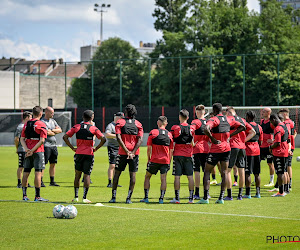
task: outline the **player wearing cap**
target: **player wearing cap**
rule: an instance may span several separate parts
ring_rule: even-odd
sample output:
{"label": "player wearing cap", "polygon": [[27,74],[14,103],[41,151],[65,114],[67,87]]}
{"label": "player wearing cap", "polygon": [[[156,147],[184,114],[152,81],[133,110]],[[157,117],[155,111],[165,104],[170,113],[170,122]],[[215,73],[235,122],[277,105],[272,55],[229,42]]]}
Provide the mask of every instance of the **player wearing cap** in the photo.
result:
{"label": "player wearing cap", "polygon": [[116,138],[115,127],[119,119],[124,118],[124,113],[122,112],[118,112],[114,114],[114,121],[108,124],[105,131],[105,137],[106,137],[108,141],[107,146],[109,162],[108,175],[108,183],[107,187],[111,188],[112,186],[112,180],[114,175],[116,159],[118,154],[119,144]]}
{"label": "player wearing cap", "polygon": [[194,141],[193,154],[194,165],[195,187],[195,192],[194,199],[200,199],[199,193],[200,179],[200,167],[201,167],[204,174],[204,168],[205,170],[206,159],[209,152],[209,147],[208,143],[209,139],[207,135],[205,135],[204,130],[207,121],[206,120],[204,116],[205,114],[205,106],[203,105],[199,105],[195,107],[197,119],[193,120],[191,124],[195,127]]}
{"label": "player wearing cap", "polygon": [[270,175],[270,179],[269,184],[263,186],[270,187],[274,186],[274,173],[275,173],[273,161],[273,157],[269,150],[269,146],[272,144],[273,140],[273,129],[270,122],[271,109],[269,108],[263,108],[262,113],[263,119],[262,119],[260,124],[263,130],[263,141],[260,147],[261,147],[260,153],[261,155],[261,160],[263,160],[267,159],[267,163],[269,167]]}
{"label": "player wearing cap", "polygon": [[[233,136],[245,130],[245,126],[240,123],[234,119],[230,119],[222,114],[222,103],[215,103],[213,106],[213,112],[215,116],[209,119],[209,120],[206,124],[205,130],[205,134],[209,137],[212,143],[207,159],[206,164],[204,175],[204,197],[197,203],[202,204],[209,204],[208,195],[210,184],[210,173],[216,164],[220,161],[221,167],[221,175],[222,177],[221,190],[219,198],[216,202],[218,204],[224,204],[224,195],[227,183],[228,169],[231,148],[230,147],[229,140],[230,136]],[[231,135],[230,130],[231,126],[237,128]]]}
{"label": "player wearing cap", "polygon": [[270,147],[270,151],[273,155],[274,161],[274,165],[278,180],[279,192],[271,196],[276,197],[283,197],[284,195],[284,186],[283,188],[284,180],[284,173],[285,171],[287,158],[289,154],[289,148],[288,143],[289,133],[287,128],[283,121],[282,123],[279,118],[276,114],[272,114],[270,117],[270,121],[273,126],[275,127],[274,132],[274,142]]}
{"label": "player wearing cap", "polygon": [[[75,165],[75,169],[74,190],[75,194],[73,202],[78,202],[78,193],[80,185],[80,179],[83,172],[84,174],[84,184],[83,203],[91,203],[91,201],[87,199],[87,194],[89,189],[90,183],[90,175],[92,171],[94,163],[94,154],[97,150],[103,146],[106,141],[106,139],[99,129],[95,126],[91,124],[94,118],[94,112],[91,110],[87,110],[83,112],[83,122],[79,124],[74,125],[63,137],[63,139],[68,146],[75,152],[74,159]],[[76,133],[76,142],[77,148],[72,145],[68,139]],[[100,139],[100,143],[94,148],[94,136]]]}
{"label": "player wearing cap", "polygon": [[[256,133],[252,126],[246,122],[246,120],[238,116],[237,115],[233,107],[228,107],[226,110],[227,116],[229,119],[233,119],[245,126],[246,130],[238,134],[231,136],[230,140],[230,144],[231,150],[229,164],[228,168],[227,191],[227,196],[224,200],[233,200],[232,195],[232,190],[231,169],[235,166],[237,166],[239,175],[239,190],[237,199],[242,201],[243,188],[245,184],[245,177],[246,155],[246,150],[245,152],[246,147],[245,142],[251,139]],[[229,131],[232,133],[237,129],[234,127]],[[247,137],[246,135],[247,132]]]}
{"label": "player wearing cap", "polygon": [[121,174],[125,169],[128,163],[129,166],[130,182],[128,193],[126,200],[127,205],[132,203],[131,198],[134,188],[136,180],[136,172],[138,171],[139,159],[139,148],[142,142],[143,133],[143,129],[142,124],[134,118],[137,114],[137,111],[134,105],[128,104],[125,108],[125,118],[118,120],[115,128],[116,132],[116,136],[119,144],[120,145],[116,162],[115,173],[113,181],[112,198],[109,202],[114,204],[116,201],[116,195],[119,178]]}
{"label": "player wearing cap", "polygon": [[[17,177],[18,181],[17,188],[22,188],[22,184],[21,182],[23,169],[24,167],[25,151],[21,144],[20,140],[22,131],[24,126],[27,122],[28,121],[32,119],[32,113],[28,111],[24,111],[22,115],[22,121],[17,127],[15,134],[14,142],[16,147],[16,151],[18,155],[18,163],[19,163],[17,171]],[[28,182],[28,187],[32,187],[29,184]]]}
{"label": "player wearing cap", "polygon": [[[254,174],[255,178],[256,189],[256,193],[255,198],[260,198],[260,173],[261,169],[260,160],[260,149],[259,145],[262,143],[263,137],[263,132],[261,126],[255,123],[254,121],[255,117],[255,113],[252,111],[247,111],[246,116],[246,121],[252,126],[256,133],[256,135],[249,140],[246,139],[246,154],[247,158],[245,171],[246,179],[246,195],[243,196],[243,198],[251,198],[251,174]],[[248,138],[248,134],[246,131],[246,135]]]}
{"label": "player wearing cap", "polygon": [[166,185],[167,187],[166,181],[167,173],[170,168],[170,162],[172,157],[173,145],[173,139],[172,135],[169,131],[165,129],[168,123],[167,121],[167,117],[163,116],[159,116],[157,123],[158,129],[154,129],[150,131],[147,143],[147,153],[148,161],[144,184],[144,189],[145,195],[141,202],[149,203],[148,195],[150,187],[150,181],[152,174],[156,175],[158,171],[160,171],[161,181],[161,189],[160,187],[161,194],[159,199],[159,203],[163,205],[163,201],[166,190]]}
{"label": "player wearing cap", "polygon": [[41,197],[40,194],[41,182],[42,170],[45,169],[44,152],[44,143],[47,136],[47,131],[44,123],[40,119],[43,113],[43,109],[39,106],[35,106],[32,112],[33,118],[26,123],[23,128],[20,141],[26,153],[24,163],[24,171],[22,180],[23,200],[28,201],[27,193],[28,179],[32,168],[36,169],[35,170],[35,181],[34,179],[35,187],[35,201],[49,201]]}

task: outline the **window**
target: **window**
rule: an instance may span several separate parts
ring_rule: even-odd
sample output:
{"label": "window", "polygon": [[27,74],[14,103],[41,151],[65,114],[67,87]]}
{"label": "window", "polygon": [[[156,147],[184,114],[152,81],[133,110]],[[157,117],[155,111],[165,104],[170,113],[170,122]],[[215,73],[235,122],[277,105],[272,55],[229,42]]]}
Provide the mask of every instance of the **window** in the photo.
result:
{"label": "window", "polygon": [[53,100],[54,99],[50,98],[48,100],[48,106],[53,107]]}

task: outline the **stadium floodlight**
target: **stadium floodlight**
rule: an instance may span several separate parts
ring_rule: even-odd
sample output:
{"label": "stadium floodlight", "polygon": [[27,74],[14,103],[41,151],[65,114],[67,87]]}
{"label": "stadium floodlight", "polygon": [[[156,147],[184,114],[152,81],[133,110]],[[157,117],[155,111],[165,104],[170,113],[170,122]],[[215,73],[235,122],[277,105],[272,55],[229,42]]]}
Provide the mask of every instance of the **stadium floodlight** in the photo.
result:
{"label": "stadium floodlight", "polygon": [[108,11],[102,10],[105,8],[110,8],[111,6],[111,4],[107,4],[107,6],[104,2],[102,5],[100,5],[96,3],[95,5],[94,3],[94,11],[100,13],[100,40],[102,43],[103,37],[103,13]]}

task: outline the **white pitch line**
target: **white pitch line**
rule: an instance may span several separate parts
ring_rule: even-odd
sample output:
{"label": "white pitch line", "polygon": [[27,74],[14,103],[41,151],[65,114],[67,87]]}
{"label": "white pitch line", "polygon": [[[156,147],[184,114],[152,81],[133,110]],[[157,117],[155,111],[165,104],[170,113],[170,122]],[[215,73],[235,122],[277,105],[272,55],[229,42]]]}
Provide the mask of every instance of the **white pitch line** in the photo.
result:
{"label": "white pitch line", "polygon": [[287,220],[300,221],[300,219],[296,218],[290,218],[274,217],[268,216],[250,215],[236,214],[216,213],[208,212],[194,211],[174,210],[168,210],[156,209],[140,208],[124,207],[116,206],[112,206],[104,205],[101,203],[97,203],[93,206],[99,206],[113,208],[130,210],[134,210],[151,211],[167,212],[184,213],[198,214],[211,215],[229,216],[240,217],[260,218],[266,219],[270,219]]}

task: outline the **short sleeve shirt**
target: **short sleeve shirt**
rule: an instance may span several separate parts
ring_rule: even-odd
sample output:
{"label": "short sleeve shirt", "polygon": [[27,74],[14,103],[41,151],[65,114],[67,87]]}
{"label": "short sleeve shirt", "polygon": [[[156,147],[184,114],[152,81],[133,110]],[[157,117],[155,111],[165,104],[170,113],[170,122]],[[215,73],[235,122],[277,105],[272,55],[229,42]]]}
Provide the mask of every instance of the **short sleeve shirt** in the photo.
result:
{"label": "short sleeve shirt", "polygon": [[[179,156],[192,157],[193,153],[193,147],[191,143],[185,144],[181,144],[175,143],[174,151],[173,155],[175,156]],[[181,127],[178,125],[173,125],[171,129],[171,131],[173,138],[176,138],[180,136],[181,131]],[[195,127],[194,125],[190,125],[190,132],[193,137],[195,132]],[[182,123],[179,125],[185,126],[189,126],[189,124],[187,123]]]}
{"label": "short sleeve shirt", "polygon": [[[260,155],[260,147],[258,142],[257,141],[255,142],[246,142],[246,155],[249,156],[256,156]],[[260,133],[258,141],[262,141],[263,139],[263,132],[261,126],[255,123],[256,122],[251,122],[248,124],[255,126],[257,125]],[[248,136],[249,132],[246,131],[246,136]]]}
{"label": "short sleeve shirt", "polygon": [[203,119],[203,123],[200,119],[196,119],[192,121],[192,125],[195,127],[194,142],[195,144],[193,148],[193,154],[202,153],[209,153],[209,144],[208,146],[209,137],[204,134],[202,135],[197,135],[196,132],[197,130],[201,129],[201,127],[205,126],[207,121]]}
{"label": "short sleeve shirt", "polygon": [[[246,134],[250,134],[248,133],[252,130],[252,126],[248,123],[247,123],[245,119],[241,118],[244,123],[246,130],[239,133],[230,138],[230,147],[233,148],[242,149],[246,149],[245,141],[246,137]],[[236,127],[235,127],[229,132],[232,133],[236,130]]]}
{"label": "short sleeve shirt", "polygon": [[282,138],[285,133],[285,131],[281,125],[284,125],[284,123],[282,122],[278,124],[279,125],[275,127],[274,132],[274,143],[278,142],[280,145],[272,150],[273,155],[279,157],[288,157],[288,145],[287,141],[281,142]]}
{"label": "short sleeve shirt", "polygon": [[[24,125],[24,123],[20,123],[17,128],[15,132],[15,137],[18,137],[20,139],[21,135]],[[24,148],[22,146],[20,141],[19,142],[17,151],[18,153],[25,152]]]}
{"label": "short sleeve shirt", "polygon": [[[115,129],[116,123],[112,122],[108,124],[106,128],[105,133],[116,134]],[[118,148],[119,146],[119,144],[116,138],[107,138],[108,142],[108,144],[107,145],[114,148]]]}
{"label": "short sleeve shirt", "polygon": [[[60,129],[60,127],[55,120],[51,118],[48,120],[43,117],[41,120],[41,121],[45,123],[46,127],[47,130],[51,130],[56,128],[59,127]],[[44,144],[45,147],[55,147],[56,145],[56,139],[55,135],[53,136],[47,135],[47,137]]]}

